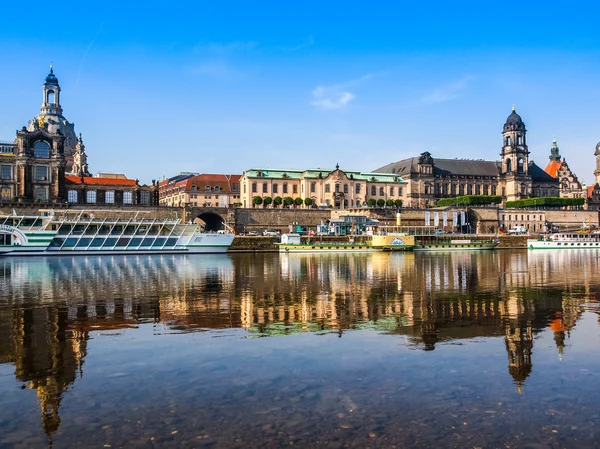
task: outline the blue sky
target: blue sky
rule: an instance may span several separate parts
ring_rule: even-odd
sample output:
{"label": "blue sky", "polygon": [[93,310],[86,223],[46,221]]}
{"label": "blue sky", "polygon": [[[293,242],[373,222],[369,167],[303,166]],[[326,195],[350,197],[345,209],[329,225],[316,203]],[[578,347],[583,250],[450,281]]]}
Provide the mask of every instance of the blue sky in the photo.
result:
{"label": "blue sky", "polygon": [[293,5],[282,2],[180,2],[176,8],[165,1],[149,2],[142,7],[136,2],[98,2],[94,4],[64,1],[57,16],[43,7],[22,21],[23,7],[3,5],[4,20],[0,28],[1,80],[0,140],[13,140],[15,131],[39,112],[42,84],[51,60],[61,85],[64,114],[83,135],[92,172],[121,172],[145,182],[182,171],[238,173],[253,167],[294,168],[335,167],[366,171],[429,150],[435,158],[498,159],[500,150],[502,126],[514,103],[527,126],[531,158],[544,168],[555,136],[564,158],[584,182],[591,183],[595,166],[594,147],[600,139],[600,7],[590,2],[413,2],[329,3],[305,1]]}

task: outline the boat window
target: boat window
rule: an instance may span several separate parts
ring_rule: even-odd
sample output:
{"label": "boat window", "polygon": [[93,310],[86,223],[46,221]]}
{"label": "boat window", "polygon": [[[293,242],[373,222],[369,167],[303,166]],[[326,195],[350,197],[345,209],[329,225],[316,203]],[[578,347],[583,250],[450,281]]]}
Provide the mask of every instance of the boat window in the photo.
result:
{"label": "boat window", "polygon": [[9,234],[0,234],[0,245],[3,246],[7,246],[11,245],[11,235]]}
{"label": "boat window", "polygon": [[136,247],[140,246],[141,243],[143,239],[138,237],[135,237],[131,239],[130,247]]}
{"label": "boat window", "polygon": [[121,225],[116,225],[112,228],[111,233],[111,235],[119,235],[121,234],[123,230],[123,226]]}
{"label": "boat window", "polygon": [[152,245],[154,247],[161,247],[165,244],[166,240],[166,238],[164,237],[157,237]]}
{"label": "boat window", "polygon": [[70,234],[71,228],[71,226],[69,225],[62,225],[58,231],[58,234],[61,235],[66,235]]}
{"label": "boat window", "polygon": [[57,248],[61,246],[64,242],[64,238],[59,238],[55,237],[51,242],[49,246],[49,248]]}
{"label": "boat window", "polygon": [[90,245],[90,244],[92,240],[91,238],[87,238],[83,237],[85,238],[81,238],[77,244],[77,248],[84,248]]}
{"label": "boat window", "polygon": [[103,248],[110,247],[114,247],[117,241],[117,238],[106,238],[104,244],[103,243]]}
{"label": "boat window", "polygon": [[178,238],[168,238],[166,244],[166,246],[175,246],[177,244]]}
{"label": "boat window", "polygon": [[125,227],[124,235],[134,235],[135,227],[135,225],[129,225]]}
{"label": "boat window", "polygon": [[109,225],[102,225],[99,230],[98,233],[100,235],[108,235],[110,232],[111,226]]}
{"label": "boat window", "polygon": [[142,242],[142,246],[147,247],[151,247],[154,240],[154,238],[144,238]]}
{"label": "boat window", "polygon": [[74,247],[77,242],[78,239],[76,238],[67,238],[65,242],[64,247],[70,247],[68,248]]}
{"label": "boat window", "polygon": [[93,247],[101,247],[105,239],[103,238],[94,238],[92,241],[90,246]]}
{"label": "boat window", "polygon": [[119,238],[116,245],[118,247],[123,247],[127,246],[131,239],[129,238]]}

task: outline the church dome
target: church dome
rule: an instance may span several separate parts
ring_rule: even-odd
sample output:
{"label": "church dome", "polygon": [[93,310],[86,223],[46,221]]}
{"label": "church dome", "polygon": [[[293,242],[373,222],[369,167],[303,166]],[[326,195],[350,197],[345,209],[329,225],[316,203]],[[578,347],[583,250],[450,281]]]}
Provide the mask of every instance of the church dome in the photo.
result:
{"label": "church dome", "polygon": [[58,80],[56,76],[55,76],[53,72],[53,68],[51,66],[50,71],[45,80],[45,84],[54,85],[58,86]]}
{"label": "church dome", "polygon": [[524,129],[525,125],[521,118],[519,114],[516,113],[514,106],[513,105],[513,109],[510,115],[508,116],[506,121],[504,127],[505,130],[510,129]]}
{"label": "church dome", "polygon": [[596,152],[599,153],[600,153],[600,141],[596,146]]}

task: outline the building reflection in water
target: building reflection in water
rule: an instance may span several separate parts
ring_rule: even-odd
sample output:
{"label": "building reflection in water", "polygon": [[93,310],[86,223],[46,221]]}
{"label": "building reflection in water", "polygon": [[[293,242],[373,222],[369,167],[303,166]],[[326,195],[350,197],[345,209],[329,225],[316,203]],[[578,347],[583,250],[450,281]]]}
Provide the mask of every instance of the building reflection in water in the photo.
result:
{"label": "building reflection in water", "polygon": [[82,374],[89,341],[93,332],[131,328],[146,324],[154,326],[155,334],[233,328],[245,329],[250,336],[275,336],[307,331],[334,332],[341,336],[350,329],[370,329],[406,337],[412,347],[432,351],[440,342],[483,337],[504,338],[508,361],[508,370],[520,392],[531,371],[535,336],[546,329],[553,333],[558,355],[562,360],[570,331],[576,324],[585,305],[598,298],[598,278],[595,274],[600,255],[580,252],[520,252],[499,251],[482,253],[407,254],[249,255],[192,257],[164,256],[0,259],[0,363],[13,363],[16,378],[29,388],[37,390],[44,430],[50,437],[60,425],[59,409],[63,395]]}

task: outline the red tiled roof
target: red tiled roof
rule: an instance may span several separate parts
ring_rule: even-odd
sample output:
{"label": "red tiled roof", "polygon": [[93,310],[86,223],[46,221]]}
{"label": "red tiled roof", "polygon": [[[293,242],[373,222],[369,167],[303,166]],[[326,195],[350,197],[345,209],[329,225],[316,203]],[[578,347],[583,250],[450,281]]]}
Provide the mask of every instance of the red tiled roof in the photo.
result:
{"label": "red tiled roof", "polygon": [[127,186],[134,186],[137,184],[136,180],[125,179],[103,178],[89,177],[69,176],[65,176],[66,182],[67,184],[86,185],[104,185]]}
{"label": "red tiled roof", "polygon": [[556,161],[550,161],[546,167],[545,170],[546,173],[554,178],[556,178],[559,170],[562,164],[562,162]]}
{"label": "red tiled roof", "polygon": [[590,198],[593,196],[594,187],[596,186],[588,186],[587,189],[587,197]]}
{"label": "red tiled roof", "polygon": [[233,184],[238,184],[238,188],[235,192],[239,192],[239,184],[241,175],[209,174],[200,174],[187,179],[185,182],[186,183],[185,188],[186,191],[191,191],[192,185],[196,185],[198,191],[204,191],[205,186],[209,185],[213,188],[219,185],[219,190],[224,193],[227,193],[233,191]]}

